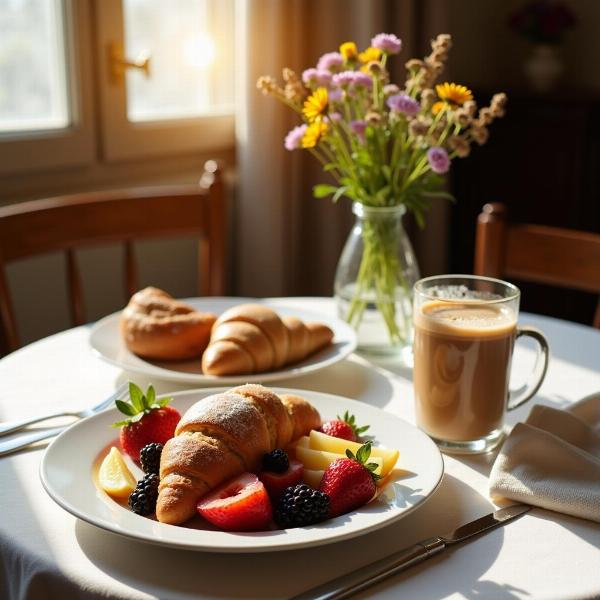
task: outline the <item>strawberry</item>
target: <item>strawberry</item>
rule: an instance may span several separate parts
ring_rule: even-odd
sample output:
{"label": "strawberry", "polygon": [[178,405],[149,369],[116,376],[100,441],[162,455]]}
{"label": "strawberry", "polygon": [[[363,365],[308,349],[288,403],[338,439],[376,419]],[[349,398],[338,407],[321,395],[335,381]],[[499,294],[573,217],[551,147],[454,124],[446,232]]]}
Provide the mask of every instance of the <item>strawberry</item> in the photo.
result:
{"label": "strawberry", "polygon": [[122,449],[135,461],[139,463],[141,449],[148,444],[153,443],[165,444],[167,440],[173,437],[175,429],[181,417],[179,412],[168,405],[172,398],[156,399],[155,390],[151,384],[145,395],[136,384],[129,382],[129,389],[130,403],[120,400],[116,400],[117,408],[129,418],[113,424],[113,427],[121,427],[120,442]]}
{"label": "strawberry", "polygon": [[354,415],[350,415],[347,410],[342,417],[337,416],[337,420],[331,420],[326,422],[320,427],[319,431],[331,436],[355,442],[359,440],[361,434],[368,430],[369,426],[358,427],[355,421]]}
{"label": "strawberry", "polygon": [[330,505],[329,516],[333,517],[347,513],[367,503],[375,495],[376,489],[375,480],[380,478],[372,472],[377,468],[376,464],[367,462],[371,452],[371,444],[370,440],[359,448],[355,456],[350,450],[346,450],[347,457],[334,460],[325,471],[318,489],[330,497]]}
{"label": "strawberry", "polygon": [[249,473],[245,473],[224,484],[200,500],[197,505],[197,511],[207,520],[221,529],[232,531],[249,531],[266,529],[272,519],[272,506],[266,488],[256,475]]}
{"label": "strawberry", "polygon": [[263,482],[272,501],[276,503],[280,498],[287,487],[293,486],[302,481],[304,466],[300,461],[290,460],[288,469],[282,473],[278,473],[270,471],[262,471],[258,473],[258,478]]}

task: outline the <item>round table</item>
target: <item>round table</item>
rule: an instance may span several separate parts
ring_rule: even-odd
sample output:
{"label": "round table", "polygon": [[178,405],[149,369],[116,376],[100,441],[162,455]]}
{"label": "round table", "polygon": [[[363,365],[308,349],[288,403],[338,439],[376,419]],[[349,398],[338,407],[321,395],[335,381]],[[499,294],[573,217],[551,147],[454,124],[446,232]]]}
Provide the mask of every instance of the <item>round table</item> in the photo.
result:
{"label": "round table", "polygon": [[[397,523],[360,537],[320,547],[274,553],[227,555],[171,549],[127,539],[79,520],[56,505],[44,491],[37,474],[45,444],[0,459],[0,550],[3,567],[0,571],[0,597],[9,599],[66,598],[172,599],[211,598],[287,598],[436,534],[442,534],[495,509],[487,494],[488,476],[494,455],[444,456],[445,473],[441,486],[429,500]],[[359,597],[439,599],[444,598],[600,598],[600,524],[535,508],[516,521],[466,542],[374,587]],[[88,347],[89,327],[83,326],[43,339],[0,360],[0,420],[11,420],[57,409],[79,409],[101,400],[130,375],[96,357]],[[600,330],[524,313],[519,322],[540,327],[549,339],[552,355],[547,378],[533,401],[560,408],[600,389]],[[277,386],[317,390],[365,401],[414,423],[411,372],[391,361],[375,363],[355,354],[332,367],[298,378],[277,382]],[[333,301],[325,298],[285,298],[272,301],[333,316]],[[532,359],[534,350],[518,345],[515,355],[516,379]],[[508,425],[525,419],[532,403],[509,414]],[[167,382],[153,382],[159,394],[186,388]],[[135,381],[148,384],[136,374]]]}

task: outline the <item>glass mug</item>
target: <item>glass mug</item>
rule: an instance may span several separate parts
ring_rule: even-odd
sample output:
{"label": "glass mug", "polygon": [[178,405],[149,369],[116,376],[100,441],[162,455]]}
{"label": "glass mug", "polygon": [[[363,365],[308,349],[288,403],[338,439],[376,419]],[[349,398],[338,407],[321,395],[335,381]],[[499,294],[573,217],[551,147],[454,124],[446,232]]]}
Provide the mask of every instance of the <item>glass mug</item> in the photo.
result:
{"label": "glass mug", "polygon": [[[443,451],[461,453],[482,453],[493,449],[504,438],[503,425],[505,412],[517,408],[532,397],[540,387],[547,369],[549,352],[547,340],[541,332],[533,328],[517,326],[520,292],[516,286],[496,279],[464,275],[445,275],[421,279],[414,285],[414,386],[417,425],[431,437]],[[520,336],[531,336],[541,347],[532,374],[523,388],[515,392],[508,391],[514,342]]]}

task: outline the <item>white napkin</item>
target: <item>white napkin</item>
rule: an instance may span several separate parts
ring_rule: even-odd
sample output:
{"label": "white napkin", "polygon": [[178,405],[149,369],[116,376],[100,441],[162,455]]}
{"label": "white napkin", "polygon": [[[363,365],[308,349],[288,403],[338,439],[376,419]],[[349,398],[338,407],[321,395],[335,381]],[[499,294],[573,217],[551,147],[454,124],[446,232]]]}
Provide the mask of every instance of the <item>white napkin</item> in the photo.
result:
{"label": "white napkin", "polygon": [[535,405],[525,423],[518,423],[504,442],[490,473],[490,496],[502,497],[575,516],[600,522],[600,394],[594,394],[583,399],[564,411],[541,405]]}

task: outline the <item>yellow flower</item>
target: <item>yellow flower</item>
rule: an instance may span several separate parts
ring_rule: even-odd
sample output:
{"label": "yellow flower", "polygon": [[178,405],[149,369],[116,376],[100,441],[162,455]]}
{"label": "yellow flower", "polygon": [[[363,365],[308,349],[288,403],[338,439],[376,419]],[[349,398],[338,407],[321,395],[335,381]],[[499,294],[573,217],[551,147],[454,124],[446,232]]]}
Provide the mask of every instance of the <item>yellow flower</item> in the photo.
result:
{"label": "yellow flower", "polygon": [[473,96],[471,91],[467,87],[453,83],[449,83],[445,83],[436,85],[436,91],[440,99],[444,100],[451,105],[461,105],[468,101],[473,100]]}
{"label": "yellow flower", "polygon": [[327,132],[328,128],[328,124],[322,121],[317,121],[309,125],[302,139],[302,148],[312,148],[316,146],[320,140]]}
{"label": "yellow flower", "polygon": [[314,91],[312,95],[308,97],[304,103],[303,113],[309,122],[320,120],[327,109],[328,105],[328,93],[327,89],[323,87],[319,87]]}
{"label": "yellow flower", "polygon": [[339,49],[341,54],[346,60],[350,60],[355,59],[358,55],[358,50],[356,44],[353,42],[346,42],[341,45]]}
{"label": "yellow flower", "polygon": [[435,103],[434,103],[431,109],[433,115],[436,115],[443,110],[444,110],[450,106],[447,102],[439,101]]}
{"label": "yellow flower", "polygon": [[373,47],[369,47],[358,55],[360,62],[364,63],[368,63],[372,61],[378,61],[381,57],[381,50]]}

